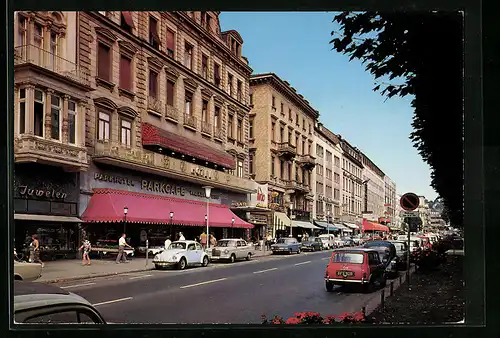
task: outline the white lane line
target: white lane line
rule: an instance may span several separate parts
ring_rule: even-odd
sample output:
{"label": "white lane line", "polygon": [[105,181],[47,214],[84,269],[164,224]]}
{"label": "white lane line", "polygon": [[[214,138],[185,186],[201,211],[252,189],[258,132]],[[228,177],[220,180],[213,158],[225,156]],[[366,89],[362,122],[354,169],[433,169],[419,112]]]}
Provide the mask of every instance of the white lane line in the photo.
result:
{"label": "white lane line", "polygon": [[194,287],[196,286],[200,286],[202,285],[214,283],[226,280],[228,278],[222,278],[220,279],[212,280],[198,283],[189,285],[182,286],[180,287],[181,289]]}
{"label": "white lane line", "polygon": [[302,262],[294,264],[294,266],[297,266],[305,264],[311,263],[311,261],[304,261],[306,262]]}
{"label": "white lane line", "polygon": [[65,289],[77,287],[84,286],[93,285],[97,283],[83,283],[85,284],[81,284],[73,285],[59,287],[62,289]]}
{"label": "white lane line", "polygon": [[331,258],[329,257],[326,257],[322,258],[322,260],[327,260]]}
{"label": "white lane line", "polygon": [[128,297],[124,298],[108,301],[98,303],[94,304],[91,305],[96,306],[97,306],[109,304],[119,302],[133,299],[133,297]]}
{"label": "white lane line", "polygon": [[270,271],[276,270],[279,268],[269,268],[271,269],[267,269],[253,272],[255,274],[262,273]]}
{"label": "white lane line", "polygon": [[149,277],[153,275],[139,275],[141,276],[130,277],[129,280],[137,279],[142,278]]}

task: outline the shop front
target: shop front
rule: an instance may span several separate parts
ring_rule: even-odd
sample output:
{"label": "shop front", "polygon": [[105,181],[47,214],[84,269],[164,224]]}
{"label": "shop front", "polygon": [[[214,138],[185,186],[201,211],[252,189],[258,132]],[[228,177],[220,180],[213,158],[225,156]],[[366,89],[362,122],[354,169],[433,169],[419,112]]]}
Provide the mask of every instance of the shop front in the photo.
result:
{"label": "shop front", "polygon": [[208,218],[209,231],[218,239],[228,237],[232,232],[235,236],[247,238],[253,226],[239,217],[231,211],[230,206],[247,201],[247,195],[215,188],[211,189],[208,200],[204,186],[185,181],[177,180],[112,166],[92,164],[87,172],[82,174],[82,193],[80,200],[83,212],[82,217],[91,241],[95,243],[115,243],[122,233],[126,233],[130,244],[134,247],[144,247],[147,239],[150,246],[161,246],[168,235],[175,241],[181,231],[186,239],[196,240],[206,230]]}
{"label": "shop front", "polygon": [[79,206],[79,182],[77,173],[63,171],[61,168],[34,163],[15,164],[14,183],[14,217],[15,247],[18,253],[22,252],[25,257],[29,256],[29,247],[32,235],[37,234],[40,245],[40,257],[42,261],[64,258],[76,258],[80,240],[80,228],[78,224],[82,221],[78,218]]}
{"label": "shop front", "polygon": [[265,238],[268,232],[272,232],[272,229],[269,227],[271,215],[271,211],[268,207],[269,205],[268,201],[269,197],[268,192],[268,184],[262,184],[254,183],[254,192],[249,195],[248,202],[243,205],[232,206],[232,210],[243,219],[252,224],[254,227],[250,232],[250,239],[252,242],[256,242]]}

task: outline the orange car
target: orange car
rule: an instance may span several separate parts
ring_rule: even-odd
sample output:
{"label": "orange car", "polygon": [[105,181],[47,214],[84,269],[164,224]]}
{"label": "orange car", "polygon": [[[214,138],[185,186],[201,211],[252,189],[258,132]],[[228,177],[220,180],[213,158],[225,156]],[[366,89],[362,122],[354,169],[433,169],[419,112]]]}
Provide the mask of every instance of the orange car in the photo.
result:
{"label": "orange car", "polygon": [[383,287],[386,283],[387,277],[385,271],[385,266],[381,260],[377,251],[369,248],[347,248],[334,250],[327,266],[325,273],[325,285],[328,292],[332,292],[335,285],[361,285],[367,291],[371,291],[376,284]]}

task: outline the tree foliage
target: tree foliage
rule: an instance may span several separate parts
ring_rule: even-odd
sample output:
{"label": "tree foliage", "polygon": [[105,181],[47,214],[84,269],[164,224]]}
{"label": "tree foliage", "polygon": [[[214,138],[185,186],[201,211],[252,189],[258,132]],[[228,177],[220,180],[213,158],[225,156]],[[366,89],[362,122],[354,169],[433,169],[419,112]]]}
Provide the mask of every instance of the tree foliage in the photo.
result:
{"label": "tree foliage", "polygon": [[[461,13],[379,12],[349,13],[345,12],[335,16],[334,21],[340,24],[341,32],[331,32],[334,37],[331,42],[335,50],[350,57],[350,61],[356,59],[361,61],[378,82],[373,89],[388,97],[413,95],[411,103],[414,113],[412,125],[414,130],[409,136],[422,158],[431,167],[431,185],[442,198],[452,224],[459,227],[463,226],[463,62],[463,17]],[[408,168],[408,179],[411,179],[412,168]],[[388,83],[383,82],[387,78]]]}

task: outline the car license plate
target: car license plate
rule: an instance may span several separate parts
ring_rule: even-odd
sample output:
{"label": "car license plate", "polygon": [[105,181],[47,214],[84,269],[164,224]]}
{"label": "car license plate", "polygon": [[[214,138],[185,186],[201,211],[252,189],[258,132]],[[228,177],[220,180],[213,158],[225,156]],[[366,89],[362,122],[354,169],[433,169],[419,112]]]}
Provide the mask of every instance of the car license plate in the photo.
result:
{"label": "car license plate", "polygon": [[354,276],[355,275],[353,271],[338,270],[337,272],[336,270],[336,275],[339,276],[341,276],[345,278]]}

